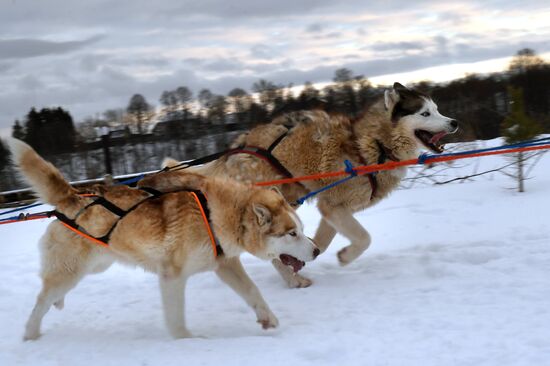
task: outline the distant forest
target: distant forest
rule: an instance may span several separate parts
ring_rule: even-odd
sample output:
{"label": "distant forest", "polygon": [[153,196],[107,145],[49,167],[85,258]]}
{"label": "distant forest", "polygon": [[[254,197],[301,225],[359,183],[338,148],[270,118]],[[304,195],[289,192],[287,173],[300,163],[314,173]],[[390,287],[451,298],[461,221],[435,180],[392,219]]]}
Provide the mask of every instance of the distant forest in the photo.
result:
{"label": "distant forest", "polygon": [[[260,80],[252,85],[251,92],[236,87],[226,95],[217,95],[206,89],[200,90],[196,96],[185,86],[163,92],[159,98],[160,108],[155,108],[140,94],[132,95],[126,108],[104,111],[100,118],[89,118],[75,125],[69,111],[60,108],[32,108],[27,114],[24,121],[15,121],[12,135],[27,142],[50,160],[78,159],[78,163],[69,164],[63,171],[71,179],[96,178],[106,173],[121,174],[156,169],[165,153],[182,160],[195,157],[222,149],[239,132],[269,121],[277,115],[294,110],[321,108],[330,113],[342,113],[354,118],[382,96],[385,86],[374,87],[364,75],[355,75],[352,70],[342,68],[335,71],[333,83],[319,90],[307,81],[299,94],[294,94],[291,86],[281,86],[267,80]],[[460,133],[453,135],[448,142],[495,138],[502,135],[503,122],[511,111],[511,90],[522,90],[526,114],[540,125],[542,131],[550,133],[550,64],[536,55],[532,49],[522,49],[514,56],[506,72],[483,75],[473,74],[447,83],[420,82],[409,86],[420,90],[432,96],[442,113],[460,120]],[[0,141],[0,191],[20,187],[8,162],[6,149]],[[114,159],[122,161],[109,170],[105,166],[105,144],[115,149]],[[75,173],[75,164],[79,167]]]}

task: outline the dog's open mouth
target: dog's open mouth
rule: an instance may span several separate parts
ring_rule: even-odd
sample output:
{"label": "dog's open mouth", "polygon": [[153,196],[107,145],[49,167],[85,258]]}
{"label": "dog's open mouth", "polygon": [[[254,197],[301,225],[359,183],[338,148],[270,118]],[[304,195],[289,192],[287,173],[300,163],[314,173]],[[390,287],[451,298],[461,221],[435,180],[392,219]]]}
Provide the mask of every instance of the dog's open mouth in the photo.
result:
{"label": "dog's open mouth", "polygon": [[290,255],[286,254],[280,254],[280,259],[284,265],[290,266],[293,268],[294,272],[297,272],[305,266],[305,262],[298,259]]}
{"label": "dog's open mouth", "polygon": [[449,133],[445,131],[442,131],[434,134],[428,131],[419,129],[414,131],[415,135],[427,148],[436,153],[442,153],[444,149],[444,145],[439,143],[440,139]]}

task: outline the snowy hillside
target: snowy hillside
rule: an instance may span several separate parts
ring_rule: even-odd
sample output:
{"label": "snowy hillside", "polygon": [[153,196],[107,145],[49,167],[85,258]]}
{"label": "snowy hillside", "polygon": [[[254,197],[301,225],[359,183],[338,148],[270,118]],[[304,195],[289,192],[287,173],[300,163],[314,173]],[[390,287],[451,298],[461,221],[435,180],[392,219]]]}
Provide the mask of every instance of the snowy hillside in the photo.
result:
{"label": "snowy hillside", "polygon": [[[364,255],[347,267],[339,267],[335,254],[347,241],[338,236],[327,252],[305,267],[303,273],[316,281],[311,288],[287,290],[270,264],[245,255],[243,259],[246,268],[279,319],[280,328],[264,332],[256,322],[253,312],[212,273],[197,275],[188,283],[186,315],[189,329],[203,338],[172,340],[164,326],[156,277],[141,270],[115,265],[105,273],[88,277],[67,296],[64,311],[52,309],[45,318],[42,338],[35,342],[22,342],[23,327],[39,290],[37,241],[49,220],[0,226],[0,365],[289,365],[550,365],[550,230],[548,209],[550,205],[550,154],[546,154],[533,171],[524,194],[515,193],[513,181],[498,172],[475,181],[437,186],[421,186],[396,192],[376,207],[356,215],[373,236],[373,245]],[[306,205],[298,211],[311,235],[320,217],[313,205]],[[482,168],[498,167],[506,163],[503,157],[480,158]]]}

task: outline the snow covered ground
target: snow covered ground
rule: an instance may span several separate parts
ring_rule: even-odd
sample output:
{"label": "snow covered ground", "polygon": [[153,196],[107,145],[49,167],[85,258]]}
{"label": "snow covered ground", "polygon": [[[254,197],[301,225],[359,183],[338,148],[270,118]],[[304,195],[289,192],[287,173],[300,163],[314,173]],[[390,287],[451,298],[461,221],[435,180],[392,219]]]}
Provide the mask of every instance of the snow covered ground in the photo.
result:
{"label": "snow covered ground", "polygon": [[[347,267],[339,267],[335,254],[347,241],[338,236],[327,252],[302,271],[316,282],[308,289],[287,290],[270,264],[245,255],[242,261],[280,321],[280,328],[264,332],[256,322],[253,312],[212,273],[197,275],[188,283],[186,315],[190,330],[204,338],[171,340],[163,324],[156,277],[141,270],[115,265],[105,273],[88,277],[68,295],[64,311],[51,310],[43,324],[44,335],[37,342],[21,342],[23,327],[39,290],[37,241],[49,220],[0,226],[0,365],[405,365],[550,365],[550,154],[547,154],[532,173],[535,178],[527,182],[527,193],[520,194],[513,191],[514,183],[499,173],[481,177],[473,182],[400,190],[377,206],[356,216],[372,234],[373,244],[363,256]],[[320,217],[313,206],[307,205],[298,210],[309,233],[313,233]],[[483,167],[489,168],[505,164],[502,157],[481,158]]]}

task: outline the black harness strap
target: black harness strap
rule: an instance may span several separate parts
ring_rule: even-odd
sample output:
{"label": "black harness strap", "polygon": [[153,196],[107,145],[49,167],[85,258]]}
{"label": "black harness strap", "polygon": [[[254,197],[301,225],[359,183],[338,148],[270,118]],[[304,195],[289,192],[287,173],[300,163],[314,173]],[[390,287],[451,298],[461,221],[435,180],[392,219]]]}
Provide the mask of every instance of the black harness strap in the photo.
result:
{"label": "black harness strap", "polygon": [[90,204],[86,207],[90,207],[96,205],[100,205],[102,206],[114,214],[120,217],[122,217],[126,215],[127,211],[124,210],[107,200],[103,197],[99,196]]}
{"label": "black harness strap", "polygon": [[166,167],[160,171],[172,171],[185,169],[194,166],[205,164],[211,162],[220,158],[233,150],[234,149],[229,149],[231,150],[226,150],[209,155],[192,160],[193,161],[183,162],[177,165],[170,167]]}
{"label": "black harness strap", "polygon": [[[377,164],[383,164],[386,160],[399,161],[390,150],[386,147],[378,140],[376,140],[377,148],[378,146],[379,153],[377,161]],[[371,194],[370,201],[374,198],[378,190],[378,186],[377,173],[371,173],[366,175],[371,186]],[[367,163],[358,150],[358,155],[361,165],[367,165]]]}
{"label": "black harness strap", "polygon": [[[253,146],[245,146],[234,149],[227,152],[228,155],[236,154],[241,153],[246,153],[254,155],[266,161],[276,170],[282,175],[286,178],[293,178],[293,174],[273,155],[273,151],[279,144],[283,139],[287,137],[293,127],[292,125],[285,125],[284,126],[287,130],[283,133],[276,139],[272,143],[267,149],[259,147]],[[294,182],[297,184],[303,186],[302,182]]]}
{"label": "black harness strap", "polygon": [[228,152],[228,155],[243,153],[254,155],[266,161],[276,170],[282,175],[286,178],[292,178],[293,176],[291,172],[286,169],[279,160],[274,157],[271,152],[265,149],[258,147],[250,146],[246,146],[246,147],[235,149]]}
{"label": "black harness strap", "polygon": [[[85,229],[81,227],[76,223],[76,219],[71,219],[62,213],[56,210],[50,212],[54,216],[60,221],[77,230],[80,231],[85,234],[91,236]],[[100,239],[96,238],[94,239],[96,239]]]}
{"label": "black harness strap", "polygon": [[[198,158],[188,162],[184,162],[172,167],[163,169],[164,171],[181,170],[194,166],[204,164],[218,159],[226,155],[232,155],[242,153],[254,155],[266,161],[277,171],[286,178],[292,178],[293,176],[291,172],[273,155],[273,151],[278,145],[289,133],[293,127],[292,125],[283,125],[287,130],[276,139],[272,143],[267,149],[254,146],[242,146]],[[297,184],[302,185],[298,181]]]}
{"label": "black harness strap", "polygon": [[267,149],[268,152],[270,153],[274,152],[273,151],[282,140],[288,135],[291,130],[293,126],[289,125],[283,125],[287,130],[276,139]]}
{"label": "black harness strap", "polygon": [[139,189],[144,191],[150,194],[154,197],[157,197],[163,194],[163,192],[162,192],[150,187],[139,187]]}
{"label": "black harness strap", "polygon": [[[112,233],[122,219],[137,208],[143,203],[150,199],[157,198],[166,193],[176,193],[174,192],[162,192],[149,187],[140,187],[138,188],[152,195],[136,203],[127,210],[124,210],[107,200],[103,197],[99,197],[79,211],[74,219],[70,219],[64,214],[56,210],[52,211],[50,215],[54,215],[59,220],[77,231],[82,233],[96,240],[101,242],[107,246],[109,245],[110,237]],[[119,217],[104,236],[100,237],[95,237],[91,235],[82,227],[76,223],[77,218],[88,208],[95,205],[100,205]],[[198,198],[210,226],[209,230],[213,232],[211,228],[210,213],[208,206],[206,197],[202,192],[194,190],[181,190],[194,193]],[[216,246],[217,256],[223,255],[223,250],[217,238],[214,235],[214,239]]]}

